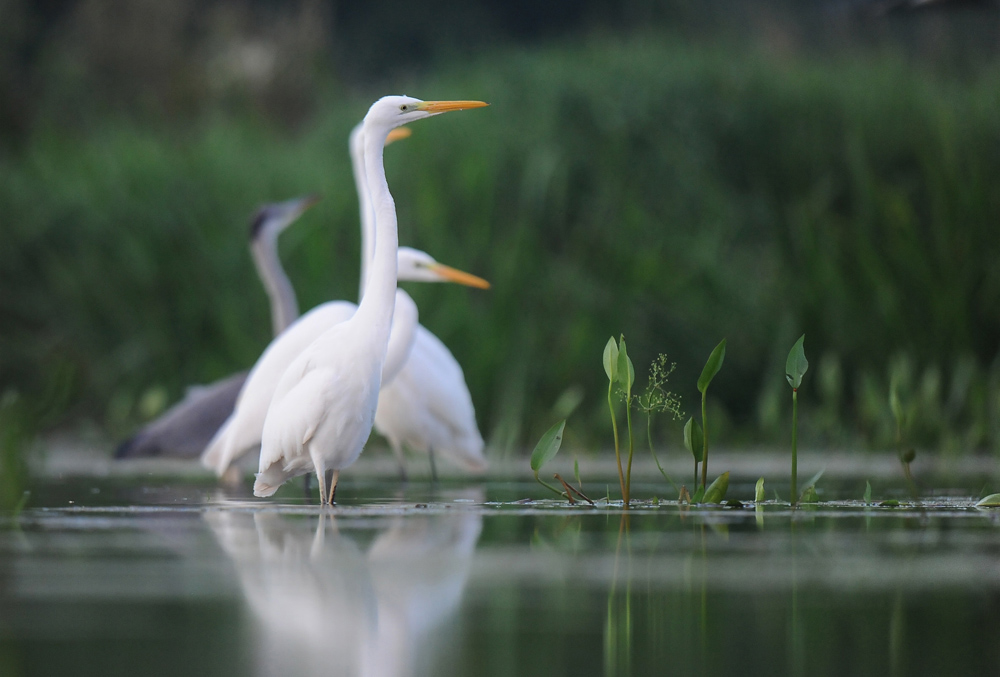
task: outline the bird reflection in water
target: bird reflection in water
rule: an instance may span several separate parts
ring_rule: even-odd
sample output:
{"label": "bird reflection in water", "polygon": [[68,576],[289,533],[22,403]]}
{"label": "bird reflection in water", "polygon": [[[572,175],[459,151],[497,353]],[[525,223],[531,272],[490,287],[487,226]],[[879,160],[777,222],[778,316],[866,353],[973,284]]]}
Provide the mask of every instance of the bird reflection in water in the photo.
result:
{"label": "bird reflection in water", "polygon": [[[256,618],[260,634],[255,646],[258,674],[347,675],[397,676],[446,673],[436,664],[446,638],[455,634],[440,630],[457,611],[483,521],[479,512],[454,509],[444,514],[406,515],[387,520],[387,527],[378,530],[366,553],[333,516],[288,516],[276,512],[210,511],[204,516],[225,552],[232,558],[248,605]],[[358,531],[360,543],[369,534],[367,521]]]}

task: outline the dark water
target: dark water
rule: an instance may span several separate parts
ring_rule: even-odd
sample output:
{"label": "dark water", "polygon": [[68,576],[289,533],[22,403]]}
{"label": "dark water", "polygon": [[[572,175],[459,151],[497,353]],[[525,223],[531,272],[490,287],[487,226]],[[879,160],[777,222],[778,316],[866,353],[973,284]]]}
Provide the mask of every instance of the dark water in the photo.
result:
{"label": "dark water", "polygon": [[572,507],[550,502],[513,503],[537,492],[529,485],[497,483],[399,488],[396,483],[369,481],[343,486],[339,507],[323,512],[290,490],[273,502],[221,495],[214,487],[163,483],[143,488],[107,481],[36,486],[29,509],[0,530],[0,675],[601,675],[779,675],[897,675],[998,674],[1000,666],[1000,512],[974,509],[971,499],[943,498],[899,508],[866,507],[849,501],[793,510],[774,502],[759,509],[684,509],[665,503],[634,508],[627,516],[613,506]]}

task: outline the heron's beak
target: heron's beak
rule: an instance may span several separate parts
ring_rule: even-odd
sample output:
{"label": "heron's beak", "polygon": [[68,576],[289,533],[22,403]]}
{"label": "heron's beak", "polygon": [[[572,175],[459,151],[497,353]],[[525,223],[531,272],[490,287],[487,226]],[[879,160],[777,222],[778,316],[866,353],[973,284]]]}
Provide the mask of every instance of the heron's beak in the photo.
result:
{"label": "heron's beak", "polygon": [[412,130],[409,128],[404,126],[392,129],[389,133],[386,140],[385,145],[389,145],[392,142],[405,139],[412,135]]}
{"label": "heron's beak", "polygon": [[488,103],[480,101],[424,101],[416,105],[416,109],[430,113],[442,113],[452,111],[483,107],[488,106]]}
{"label": "heron's beak", "polygon": [[296,217],[298,217],[308,209],[320,201],[322,197],[319,193],[314,193],[298,199],[294,204],[294,212]]}
{"label": "heron's beak", "polygon": [[440,263],[435,263],[428,266],[429,269],[445,281],[482,289],[487,289],[491,286],[489,282],[482,278],[451,267]]}

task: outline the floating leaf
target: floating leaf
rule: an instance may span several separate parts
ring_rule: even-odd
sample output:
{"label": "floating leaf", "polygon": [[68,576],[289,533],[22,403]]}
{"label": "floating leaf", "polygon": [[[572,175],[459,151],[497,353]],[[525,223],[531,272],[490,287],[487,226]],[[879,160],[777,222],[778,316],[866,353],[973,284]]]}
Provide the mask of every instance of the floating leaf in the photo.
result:
{"label": "floating leaf", "polygon": [[703,503],[721,503],[728,489],[729,481],[729,472],[725,472],[713,481],[704,492]]}
{"label": "floating leaf", "polygon": [[755,490],[755,502],[759,503],[765,500],[764,479],[762,476],[756,483]]}
{"label": "floating leaf", "polygon": [[1000,493],[994,493],[982,499],[975,504],[978,507],[1000,507]]}
{"label": "floating leaf", "polygon": [[808,368],[808,361],[805,356],[804,349],[804,333],[796,342],[791,349],[786,360],[786,378],[791,387],[796,391],[801,386],[802,378]]}
{"label": "floating leaf", "polygon": [[807,504],[813,504],[818,502],[818,495],[814,486],[808,486],[803,492],[800,498],[799,502]]}
{"label": "floating leaf", "polygon": [[537,477],[539,470],[558,453],[562,442],[564,429],[566,421],[562,420],[554,425],[547,431],[542,436],[532,452],[530,463],[532,469]]}
{"label": "floating leaf", "polygon": [[730,499],[724,502],[724,506],[730,508],[735,508],[740,509],[744,507],[744,505],[741,501],[734,499]]}
{"label": "floating leaf", "polygon": [[866,481],[866,488],[863,497],[863,499],[866,504],[871,504],[871,495],[872,491],[871,488],[870,481]]}
{"label": "floating leaf", "polygon": [[898,500],[890,499],[880,503],[879,506],[884,507],[897,507],[900,505]]}
{"label": "floating leaf", "polygon": [[719,371],[723,363],[725,355],[726,339],[723,339],[713,350],[708,359],[698,380],[697,385],[699,392],[704,394],[712,380]]}
{"label": "floating leaf", "polygon": [[629,395],[635,380],[635,373],[633,365],[627,353],[626,345],[624,337],[622,336],[619,343],[618,364],[617,374],[619,383],[622,389]]}
{"label": "floating leaf", "polygon": [[684,426],[684,442],[686,447],[693,455],[695,462],[700,463],[703,459],[703,432],[699,423],[691,417]]}
{"label": "floating leaf", "polygon": [[603,365],[610,382],[615,383],[618,378],[618,356],[619,350],[615,338],[611,337],[605,347],[603,355]]}

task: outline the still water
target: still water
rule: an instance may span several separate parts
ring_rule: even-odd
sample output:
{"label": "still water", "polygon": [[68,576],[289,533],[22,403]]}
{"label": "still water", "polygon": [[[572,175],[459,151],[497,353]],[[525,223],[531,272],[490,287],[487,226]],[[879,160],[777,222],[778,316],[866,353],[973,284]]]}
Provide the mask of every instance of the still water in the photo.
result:
{"label": "still water", "polygon": [[49,483],[34,490],[31,506],[16,520],[0,524],[0,675],[382,675],[923,675],[1000,674],[1000,512],[974,509],[970,498],[940,498],[897,509],[837,501],[792,511],[786,505],[686,510],[668,502],[623,512],[600,501],[597,508],[516,499],[539,496],[531,485],[503,482],[407,487],[373,479],[344,484],[336,508],[322,512],[290,491],[276,502],[225,495],[206,485],[131,486],[110,480]]}

